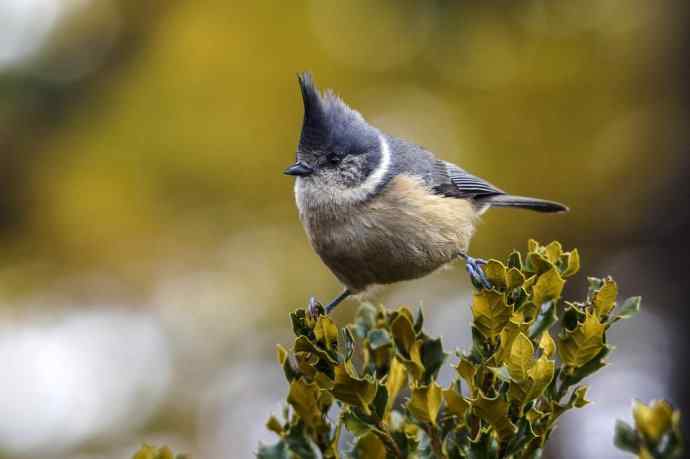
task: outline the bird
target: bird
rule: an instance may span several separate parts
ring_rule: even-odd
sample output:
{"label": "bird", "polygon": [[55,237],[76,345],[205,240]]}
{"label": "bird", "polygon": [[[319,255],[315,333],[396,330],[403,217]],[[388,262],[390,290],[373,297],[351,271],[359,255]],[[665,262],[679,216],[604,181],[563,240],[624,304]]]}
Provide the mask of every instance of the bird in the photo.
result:
{"label": "bird", "polygon": [[323,262],[344,286],[342,292],[324,307],[312,297],[307,310],[310,314],[329,313],[347,297],[364,293],[373,287],[421,278],[459,259],[464,259],[473,285],[487,289],[492,287],[481,268],[487,261],[469,256],[468,248],[480,216],[490,208],[516,208],[548,213],[568,212],[569,208],[558,202],[509,194],[481,178],[452,163],[439,158],[423,147],[386,133],[369,124],[359,112],[351,108],[331,90],[319,91],[309,71],[297,76],[305,111],[295,161],[283,174],[295,177],[294,191],[299,217],[311,245]]}

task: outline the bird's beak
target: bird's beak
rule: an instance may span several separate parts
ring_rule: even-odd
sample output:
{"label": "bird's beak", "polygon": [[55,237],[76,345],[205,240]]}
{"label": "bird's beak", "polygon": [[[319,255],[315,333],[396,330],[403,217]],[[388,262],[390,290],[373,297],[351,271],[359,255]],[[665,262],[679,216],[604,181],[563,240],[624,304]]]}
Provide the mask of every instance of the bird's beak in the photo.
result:
{"label": "bird's beak", "polygon": [[315,171],[311,167],[299,161],[294,164],[288,167],[284,172],[285,175],[297,176],[302,177],[311,175]]}

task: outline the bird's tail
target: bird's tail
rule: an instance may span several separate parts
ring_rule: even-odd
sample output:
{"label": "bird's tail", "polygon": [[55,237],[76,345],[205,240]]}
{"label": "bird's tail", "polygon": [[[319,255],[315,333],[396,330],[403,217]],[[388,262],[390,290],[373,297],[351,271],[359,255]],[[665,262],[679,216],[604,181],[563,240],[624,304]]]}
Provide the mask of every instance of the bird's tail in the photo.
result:
{"label": "bird's tail", "polygon": [[548,213],[557,213],[570,211],[568,207],[560,203],[536,198],[508,195],[494,195],[487,200],[487,203],[492,207],[511,207],[522,208],[534,211]]}

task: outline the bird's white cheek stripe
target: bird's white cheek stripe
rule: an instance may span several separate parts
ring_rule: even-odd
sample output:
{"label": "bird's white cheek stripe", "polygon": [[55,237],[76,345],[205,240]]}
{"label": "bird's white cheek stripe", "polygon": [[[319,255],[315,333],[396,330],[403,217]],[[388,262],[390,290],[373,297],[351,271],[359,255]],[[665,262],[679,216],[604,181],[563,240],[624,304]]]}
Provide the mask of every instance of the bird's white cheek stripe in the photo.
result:
{"label": "bird's white cheek stripe", "polygon": [[376,167],[362,184],[356,187],[344,189],[322,184],[318,185],[314,183],[310,183],[308,188],[303,179],[298,178],[295,183],[295,192],[297,205],[301,213],[306,207],[327,205],[332,206],[333,204],[341,205],[360,202],[365,200],[371,196],[381,184],[384,180],[391,167],[391,153],[389,145],[387,141],[383,135],[379,135],[380,161]]}
{"label": "bird's white cheek stripe", "polygon": [[383,135],[379,135],[380,151],[380,160],[374,171],[369,176],[362,184],[343,192],[341,197],[352,202],[367,199],[371,193],[375,192],[377,188],[383,181],[390,168],[391,160],[391,154],[389,144]]}

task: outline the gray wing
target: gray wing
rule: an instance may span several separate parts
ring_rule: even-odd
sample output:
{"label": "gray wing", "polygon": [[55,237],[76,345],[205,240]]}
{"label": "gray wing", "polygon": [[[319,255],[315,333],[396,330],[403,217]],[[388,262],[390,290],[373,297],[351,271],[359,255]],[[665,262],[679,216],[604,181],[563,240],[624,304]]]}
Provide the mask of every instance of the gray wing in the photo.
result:
{"label": "gray wing", "polygon": [[437,160],[434,170],[433,179],[433,188],[435,192],[444,196],[467,199],[480,200],[494,196],[506,194],[503,191],[484,180],[467,172],[454,164],[441,160]]}

